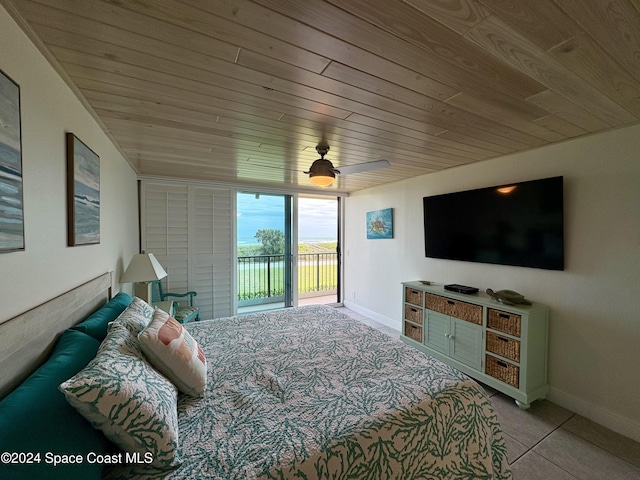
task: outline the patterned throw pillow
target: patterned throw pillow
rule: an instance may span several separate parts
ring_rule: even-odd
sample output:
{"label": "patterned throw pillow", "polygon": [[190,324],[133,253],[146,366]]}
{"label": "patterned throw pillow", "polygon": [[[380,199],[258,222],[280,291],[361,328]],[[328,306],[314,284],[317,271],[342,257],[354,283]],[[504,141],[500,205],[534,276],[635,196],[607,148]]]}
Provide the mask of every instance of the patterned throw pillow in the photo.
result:
{"label": "patterned throw pillow", "polygon": [[153,368],[143,357],[140,351],[138,339],[123,325],[115,322],[110,325],[107,335],[94,359],[80,372],[59,386],[69,403],[75,408],[96,428],[102,430],[106,437],[126,452],[139,453],[141,460],[168,471],[178,466],[181,461],[178,448],[177,389],[172,383]]}
{"label": "patterned throw pillow", "polygon": [[180,391],[194,397],[201,396],[206,388],[206,379],[207,367],[205,355],[202,349],[184,327],[175,319],[162,310],[156,310],[150,325],[139,334],[140,348],[150,362],[154,366],[177,386]]}
{"label": "patterned throw pillow", "polygon": [[138,297],[135,297],[131,303],[113,322],[124,326],[132,332],[137,337],[141,331],[148,326],[153,316],[155,308],[150,305]]}

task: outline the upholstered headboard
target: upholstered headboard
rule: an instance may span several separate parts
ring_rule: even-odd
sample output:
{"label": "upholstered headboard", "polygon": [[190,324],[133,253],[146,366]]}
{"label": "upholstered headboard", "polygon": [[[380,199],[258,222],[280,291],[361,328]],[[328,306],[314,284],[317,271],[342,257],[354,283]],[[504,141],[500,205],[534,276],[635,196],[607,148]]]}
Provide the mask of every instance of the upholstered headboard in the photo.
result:
{"label": "upholstered headboard", "polygon": [[0,392],[0,399],[4,397],[37,368],[47,357],[60,333],[79,322],[106,303],[111,297],[112,272],[107,272],[57,297],[0,324]]}

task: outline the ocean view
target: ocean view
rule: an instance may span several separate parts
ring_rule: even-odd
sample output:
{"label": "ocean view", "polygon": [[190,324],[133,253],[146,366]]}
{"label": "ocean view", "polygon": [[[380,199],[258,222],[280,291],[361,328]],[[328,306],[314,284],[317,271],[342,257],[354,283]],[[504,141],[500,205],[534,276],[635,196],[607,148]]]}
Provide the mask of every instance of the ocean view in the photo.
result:
{"label": "ocean view", "polygon": [[[298,239],[298,244],[308,244],[330,242],[336,242],[337,240],[336,235],[326,235],[324,236],[310,236]],[[251,235],[246,235],[242,236],[238,235],[237,242],[238,246],[245,246],[260,245],[260,243],[254,238],[255,232]]]}
{"label": "ocean view", "polygon": [[[237,246],[261,245],[255,238],[256,231],[263,229],[270,229],[284,231],[284,200],[282,196],[272,195],[260,195],[240,193],[237,198]],[[337,241],[337,211],[335,199],[300,198],[298,214],[298,243],[306,243],[333,242]]]}

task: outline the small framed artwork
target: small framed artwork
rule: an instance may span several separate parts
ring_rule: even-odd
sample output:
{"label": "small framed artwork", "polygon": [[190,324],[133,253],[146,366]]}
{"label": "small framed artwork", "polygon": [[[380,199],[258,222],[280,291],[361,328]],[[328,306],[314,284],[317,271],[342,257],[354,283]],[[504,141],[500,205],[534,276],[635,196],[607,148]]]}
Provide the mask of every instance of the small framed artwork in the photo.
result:
{"label": "small framed artwork", "polygon": [[18,84],[0,70],[0,253],[25,250],[22,159],[20,104],[20,89]]}
{"label": "small framed artwork", "polygon": [[393,221],[392,208],[386,208],[388,209],[379,210],[366,213],[367,233],[367,239],[388,239],[393,238]]}
{"label": "small framed artwork", "polygon": [[67,197],[68,219],[68,246],[96,244],[100,243],[100,160],[98,156],[72,133],[66,133],[67,151]]}

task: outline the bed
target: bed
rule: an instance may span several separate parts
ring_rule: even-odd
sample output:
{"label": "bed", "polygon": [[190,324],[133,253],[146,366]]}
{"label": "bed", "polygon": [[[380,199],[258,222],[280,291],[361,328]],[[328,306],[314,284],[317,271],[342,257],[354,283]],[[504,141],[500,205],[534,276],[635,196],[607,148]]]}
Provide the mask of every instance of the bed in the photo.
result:
{"label": "bed", "polygon": [[[163,446],[174,450],[171,463],[160,466],[143,461],[105,461],[100,475],[108,479],[194,479],[209,478],[232,479],[393,479],[425,478],[432,479],[511,478],[504,437],[490,402],[480,386],[460,372],[327,306],[308,306],[199,322],[184,326],[206,356],[206,390],[203,396],[176,394],[175,409],[175,442]],[[143,327],[138,325],[128,339],[126,348],[135,351],[134,339]],[[102,460],[122,459],[109,444]],[[71,478],[75,467],[68,465],[65,478]],[[112,323],[116,324],[126,316],[127,308]],[[98,348],[104,351],[108,338]]]}

